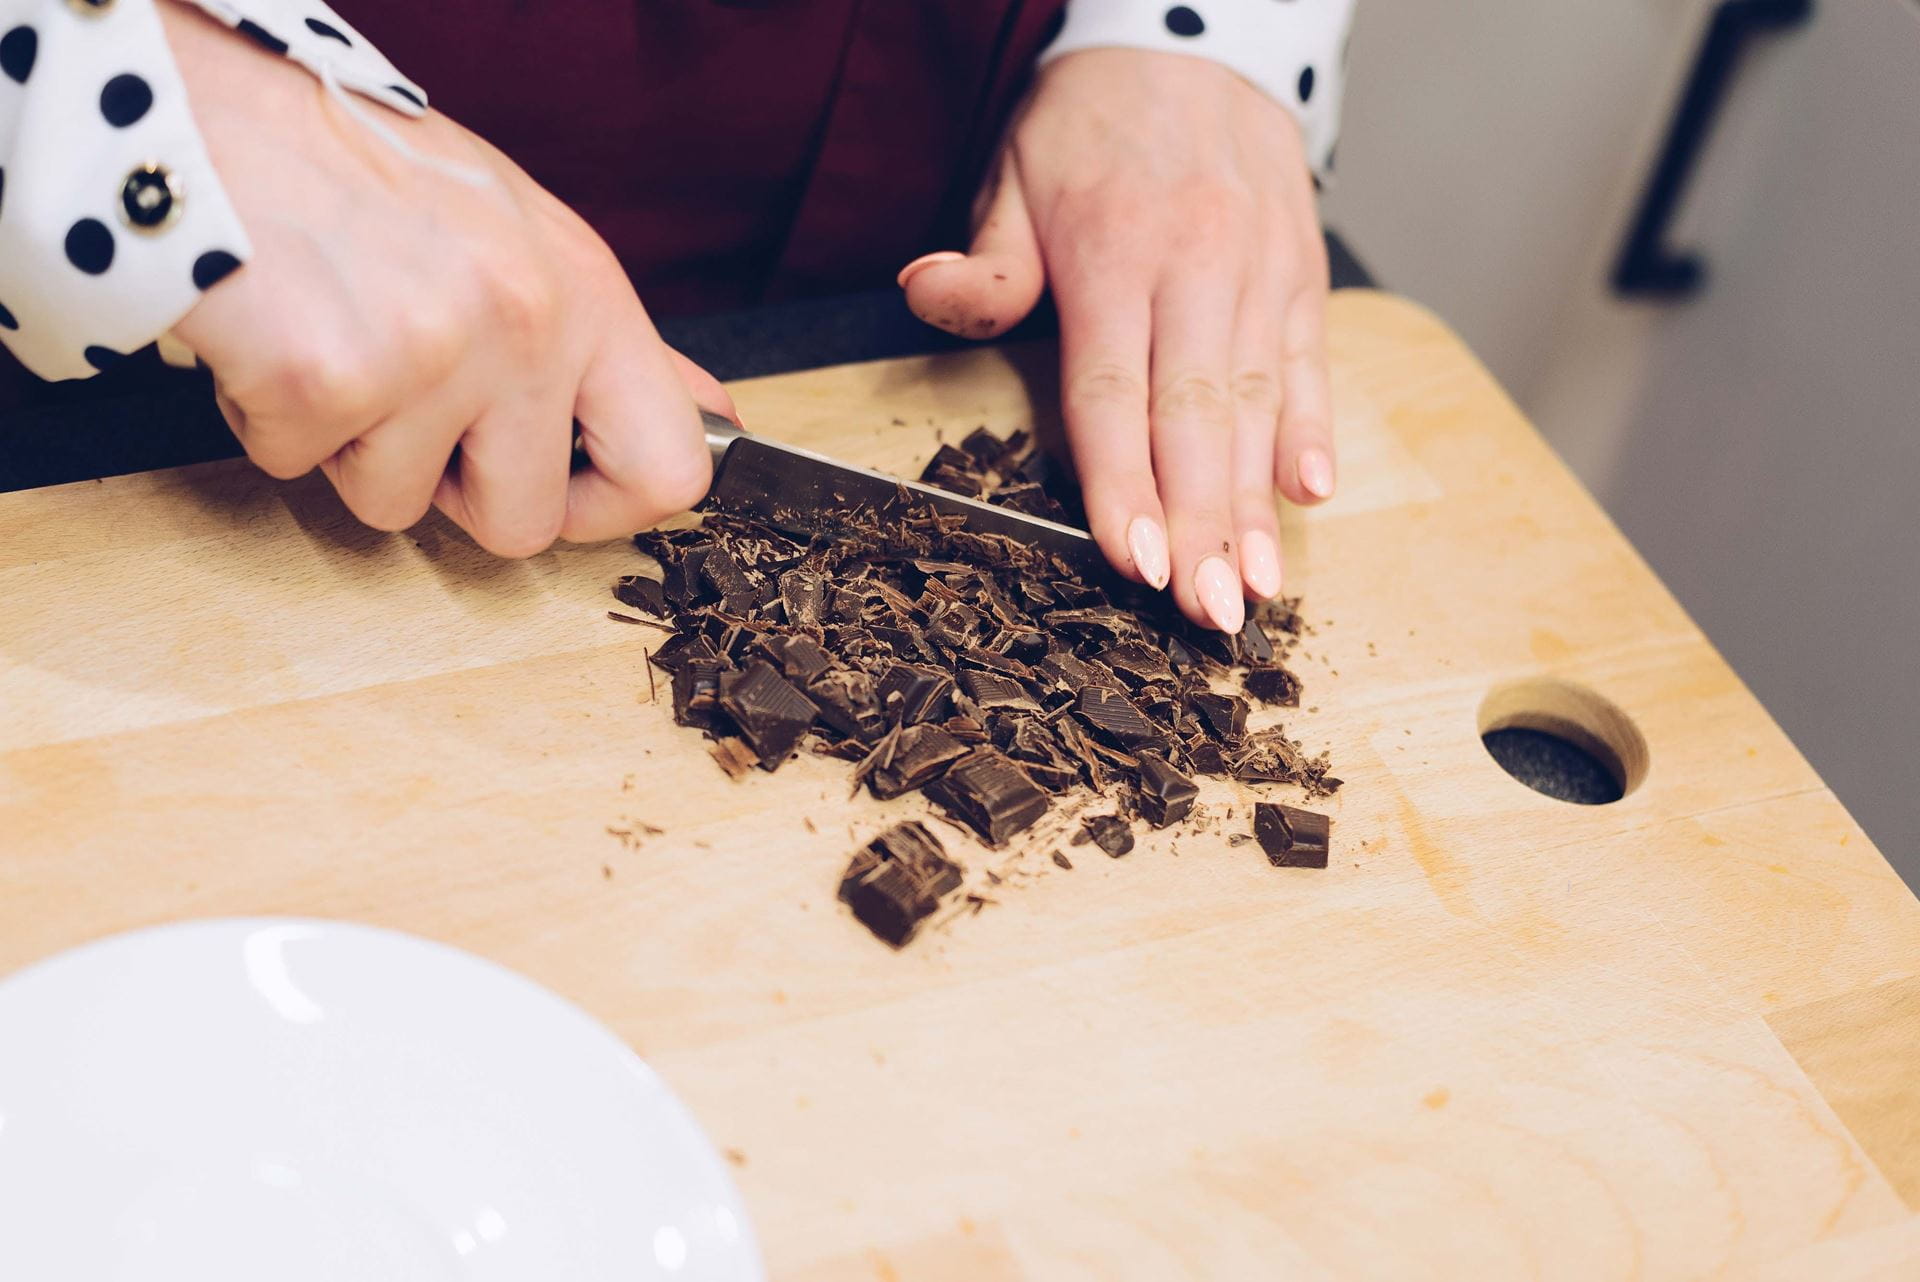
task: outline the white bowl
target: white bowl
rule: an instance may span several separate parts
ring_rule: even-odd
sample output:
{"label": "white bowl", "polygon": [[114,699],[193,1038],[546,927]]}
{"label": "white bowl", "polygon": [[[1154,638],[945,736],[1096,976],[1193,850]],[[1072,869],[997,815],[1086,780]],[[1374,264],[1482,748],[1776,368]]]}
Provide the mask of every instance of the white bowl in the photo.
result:
{"label": "white bowl", "polygon": [[107,938],[36,964],[0,983],[0,1278],[25,1282],[589,1282],[655,1279],[756,1282],[765,1277],[750,1226],[723,1163],[684,1107],[623,1043],[579,1009],[506,969],[443,945],[356,924],[270,919],[187,922]]}

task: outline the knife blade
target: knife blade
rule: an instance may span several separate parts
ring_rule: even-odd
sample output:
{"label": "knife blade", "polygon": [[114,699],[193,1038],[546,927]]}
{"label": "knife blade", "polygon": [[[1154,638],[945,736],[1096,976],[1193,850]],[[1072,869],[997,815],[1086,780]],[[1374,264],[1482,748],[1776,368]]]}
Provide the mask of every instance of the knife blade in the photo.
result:
{"label": "knife blade", "polygon": [[1106,562],[1098,546],[1086,531],[839,461],[800,447],[751,435],[720,416],[702,410],[703,424],[714,464],[714,479],[708,496],[720,509],[751,516],[787,532],[805,535],[836,532],[830,510],[859,505],[881,510],[896,501],[902,488],[938,513],[965,517],[970,531],[1002,535],[1050,553],[1087,576],[1104,572]]}

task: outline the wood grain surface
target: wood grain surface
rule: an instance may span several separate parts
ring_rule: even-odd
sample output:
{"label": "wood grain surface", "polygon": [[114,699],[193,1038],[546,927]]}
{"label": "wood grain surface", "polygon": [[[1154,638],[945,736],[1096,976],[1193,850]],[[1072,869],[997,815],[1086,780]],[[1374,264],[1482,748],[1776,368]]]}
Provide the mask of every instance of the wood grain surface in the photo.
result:
{"label": "wood grain surface", "polygon": [[[1709,644],[1462,345],[1429,315],[1388,295],[1343,293],[1331,309],[1344,490],[1321,511],[1285,515],[1289,584],[1307,597],[1306,707],[1286,723],[1342,773],[1329,870],[1277,870],[1224,835],[1245,825],[1249,790],[1212,786],[1213,833],[1148,839],[1121,861],[1071,846],[1072,871],[1051,864],[1052,834],[996,855],[938,828],[998,902],[891,954],[835,904],[836,877],[855,844],[923,803],[847,800],[845,766],[811,759],[733,784],[650,695],[643,655],[659,634],[606,621],[609,581],[640,563],[625,544],[560,549],[522,563],[494,562],[437,520],[399,536],[359,529],[317,478],[281,486],[234,462],[0,497],[0,973],[114,930],[207,914],[299,914],[370,921],[454,943],[513,967],[586,1007],[647,1056],[730,1152],[776,1279],[986,1282],[1002,1279],[1905,1279],[1920,1275],[1920,905]],[[1048,427],[1050,352],[979,351],[753,380],[732,388],[753,427],[900,471],[977,424]],[[1638,758],[1634,790],[1609,807],[1563,805],[1509,780],[1480,747],[1484,719],[1526,720],[1530,707]]]}

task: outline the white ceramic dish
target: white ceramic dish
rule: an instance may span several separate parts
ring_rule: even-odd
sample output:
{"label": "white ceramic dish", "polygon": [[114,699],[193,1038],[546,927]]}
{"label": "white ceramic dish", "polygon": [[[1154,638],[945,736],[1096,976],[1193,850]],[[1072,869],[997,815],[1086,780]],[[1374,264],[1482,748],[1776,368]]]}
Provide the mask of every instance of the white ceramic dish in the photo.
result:
{"label": "white ceramic dish", "polygon": [[264,919],[191,922],[111,937],[43,961],[0,983],[0,1278],[25,1282],[413,1282],[758,1282],[764,1275],[750,1227],[722,1161],[669,1089],[619,1040],[579,1009],[507,970],[452,948],[384,930],[340,923]]}

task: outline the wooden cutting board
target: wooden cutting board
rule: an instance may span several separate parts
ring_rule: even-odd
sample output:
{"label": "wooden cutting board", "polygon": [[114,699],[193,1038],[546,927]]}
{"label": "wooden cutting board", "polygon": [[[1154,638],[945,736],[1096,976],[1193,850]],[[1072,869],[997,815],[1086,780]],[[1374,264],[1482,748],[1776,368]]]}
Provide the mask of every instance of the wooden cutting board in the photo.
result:
{"label": "wooden cutting board", "polygon": [[[939,827],[998,902],[890,954],[835,904],[836,878],[853,846],[922,803],[847,801],[845,766],[811,759],[733,784],[654,696],[641,655],[659,634],[606,621],[608,583],[638,563],[624,544],[559,550],[520,564],[489,560],[437,521],[400,536],[357,528],[318,479],[280,486],[233,462],[0,497],[0,972],[108,932],[203,914],[306,914],[375,922],[461,945],[532,976],[601,1017],[661,1070],[732,1157],[776,1279],[982,1282],[995,1279],[1909,1279],[1920,1270],[1920,907],[1819,779],[1460,342],[1424,311],[1382,294],[1346,293],[1331,310],[1345,488],[1324,510],[1286,516],[1288,572],[1318,629],[1301,664],[1308,704],[1287,725],[1342,773],[1332,868],[1280,871],[1224,836],[1245,823],[1247,797],[1218,786],[1206,799],[1237,817],[1206,835],[1150,839],[1121,861],[1078,846],[1058,870],[1045,843],[994,856]],[[876,466],[904,471],[973,426],[1024,427],[1053,402],[1049,352],[981,351],[759,379],[733,388],[750,424]],[[1581,808],[1537,795],[1501,773],[1478,740],[1487,722],[1557,723],[1619,754],[1637,786],[1618,804]]]}

